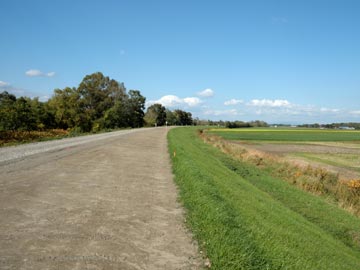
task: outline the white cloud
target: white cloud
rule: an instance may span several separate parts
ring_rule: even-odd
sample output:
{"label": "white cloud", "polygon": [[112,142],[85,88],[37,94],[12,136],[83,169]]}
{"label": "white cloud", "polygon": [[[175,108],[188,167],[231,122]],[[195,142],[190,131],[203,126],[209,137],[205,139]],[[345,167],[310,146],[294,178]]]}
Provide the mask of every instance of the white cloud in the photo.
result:
{"label": "white cloud", "polygon": [[167,95],[162,97],[158,100],[154,101],[149,101],[150,104],[154,104],[157,103],[161,104],[166,107],[173,107],[178,105],[182,103],[183,102],[179,97],[172,95]]}
{"label": "white cloud", "polygon": [[39,101],[44,102],[48,101],[50,98],[50,96],[46,95],[42,96],[40,96],[39,99]]}
{"label": "white cloud", "polygon": [[25,74],[30,77],[53,77],[55,74],[55,72],[51,72],[45,73],[39,70],[33,69],[31,69],[27,71],[26,70]]}
{"label": "white cloud", "polygon": [[356,111],[350,111],[350,114],[359,115],[360,115],[360,110]]}
{"label": "white cloud", "polygon": [[50,72],[46,74],[47,77],[51,77],[55,76],[55,72]]}
{"label": "white cloud", "polygon": [[203,97],[210,97],[214,96],[214,91],[212,89],[208,88],[200,92],[198,92],[198,96]]}
{"label": "white cloud", "polygon": [[224,105],[227,106],[235,105],[243,103],[243,100],[235,99],[231,99],[229,100],[224,102]]}
{"label": "white cloud", "polygon": [[50,98],[49,95],[45,95],[42,93],[37,92],[33,92],[33,91],[20,88],[14,86],[9,83],[2,81],[0,81],[0,91],[6,91],[18,97],[22,96],[26,96],[32,98],[39,97],[39,100],[42,101],[46,101]]}
{"label": "white cloud", "polygon": [[288,108],[292,107],[292,105],[289,101],[285,100],[278,99],[274,100],[264,99],[258,100],[260,99],[252,99],[248,104],[248,105],[258,107],[281,107]]}
{"label": "white cloud", "polygon": [[6,82],[2,81],[0,81],[0,87],[3,87],[11,85],[10,84]]}
{"label": "white cloud", "polygon": [[339,109],[334,109],[322,107],[321,109],[320,107],[320,112],[327,113],[336,113],[340,111]]}
{"label": "white cloud", "polygon": [[197,98],[198,97],[193,97],[179,98],[178,96],[172,95],[166,95],[157,100],[149,101],[148,104],[149,105],[157,103],[162,104],[163,106],[171,108],[172,107],[186,106],[190,107],[194,107],[202,103],[201,99]]}
{"label": "white cloud", "polygon": [[207,110],[202,114],[209,116],[236,116],[241,114],[235,109],[230,109],[232,110]]}
{"label": "white cloud", "polygon": [[202,102],[199,98],[195,97],[186,97],[188,98],[184,98],[183,100],[188,106],[193,107],[198,105],[202,103]]}

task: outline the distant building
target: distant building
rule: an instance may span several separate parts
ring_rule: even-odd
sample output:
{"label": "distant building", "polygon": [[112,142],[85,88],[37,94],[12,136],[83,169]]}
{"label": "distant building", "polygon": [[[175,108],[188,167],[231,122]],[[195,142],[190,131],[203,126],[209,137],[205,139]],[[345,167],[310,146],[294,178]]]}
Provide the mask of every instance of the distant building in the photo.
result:
{"label": "distant building", "polygon": [[340,126],[339,129],[344,130],[355,130],[355,128],[353,127],[344,126]]}

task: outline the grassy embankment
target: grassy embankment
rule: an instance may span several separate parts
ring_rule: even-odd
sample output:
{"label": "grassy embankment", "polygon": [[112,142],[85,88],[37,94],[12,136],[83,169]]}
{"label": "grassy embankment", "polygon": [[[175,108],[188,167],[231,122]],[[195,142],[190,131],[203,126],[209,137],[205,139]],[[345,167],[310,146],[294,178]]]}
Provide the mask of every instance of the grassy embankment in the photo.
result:
{"label": "grassy embankment", "polygon": [[172,156],[175,178],[180,190],[180,197],[187,211],[187,221],[201,247],[209,258],[214,269],[360,269],[360,220],[319,197],[307,193],[282,180],[273,177],[266,172],[255,166],[236,161],[213,147],[204,143],[197,135],[195,129],[187,128],[180,128],[169,131],[169,150]]}

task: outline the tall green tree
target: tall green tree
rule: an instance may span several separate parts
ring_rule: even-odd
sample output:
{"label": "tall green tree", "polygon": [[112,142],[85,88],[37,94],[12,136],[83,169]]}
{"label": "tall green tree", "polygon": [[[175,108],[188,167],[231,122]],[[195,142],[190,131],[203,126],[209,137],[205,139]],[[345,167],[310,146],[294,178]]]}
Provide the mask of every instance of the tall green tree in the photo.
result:
{"label": "tall green tree", "polygon": [[166,109],[166,120],[168,125],[177,125],[177,122],[176,117],[173,111],[172,111],[168,109]]}
{"label": "tall green tree", "polygon": [[55,89],[53,97],[48,101],[49,110],[51,111],[54,116],[57,127],[65,129],[72,128],[88,122],[85,119],[84,113],[79,106],[80,96],[75,88],[67,87],[62,90],[60,89]]}
{"label": "tall green tree", "polygon": [[32,130],[36,130],[37,126],[36,125],[36,117],[34,111],[33,111],[30,103],[31,99],[23,97],[21,97],[16,100],[15,104],[16,114],[16,124],[15,129],[20,130],[24,130],[28,131]]}
{"label": "tall green tree", "polygon": [[16,99],[15,95],[11,94],[6,91],[0,93],[0,130],[4,131],[7,130],[16,130],[17,128],[17,113],[15,105],[16,103]]}
{"label": "tall green tree", "polygon": [[147,108],[147,110],[145,116],[145,120],[148,126],[161,126],[165,125],[166,121],[166,108],[160,104],[154,104]]}
{"label": "tall green tree", "polygon": [[36,97],[31,100],[30,101],[30,105],[32,109],[35,118],[36,124],[36,129],[43,130],[43,129],[56,128],[55,116],[48,104],[48,102],[41,102],[38,97]]}
{"label": "tall green tree", "polygon": [[105,112],[104,119],[104,126],[107,128],[115,128],[128,127],[129,125],[128,111],[127,104],[121,101],[122,100],[117,100],[114,105],[110,109]]}
{"label": "tall green tree", "polygon": [[141,95],[140,91],[136,90],[130,90],[129,92],[128,107],[129,119],[128,117],[129,123],[129,125],[134,128],[135,127],[140,127],[144,126],[144,120],[145,112],[144,114],[145,104],[146,98],[145,97]]}
{"label": "tall green tree", "polygon": [[[104,127],[99,126],[99,123],[106,123],[105,114],[107,112],[111,114],[118,112],[122,111],[118,109],[114,110],[109,110],[116,105],[116,107],[123,107],[123,103],[126,103],[127,99],[126,89],[123,84],[121,84],[114,80],[108,77],[103,75],[100,71],[86,76],[84,78],[77,89],[80,96],[80,104],[81,110],[85,113],[86,119],[89,119],[91,126],[86,128],[85,126],[85,131],[89,131],[94,128],[96,130]],[[104,121],[100,119],[103,117]],[[96,126],[94,124],[96,120]],[[114,121],[109,121],[112,123]]]}
{"label": "tall green tree", "polygon": [[193,124],[192,115],[190,112],[188,112],[181,110],[175,110],[174,113],[176,120],[176,125],[191,125]]}

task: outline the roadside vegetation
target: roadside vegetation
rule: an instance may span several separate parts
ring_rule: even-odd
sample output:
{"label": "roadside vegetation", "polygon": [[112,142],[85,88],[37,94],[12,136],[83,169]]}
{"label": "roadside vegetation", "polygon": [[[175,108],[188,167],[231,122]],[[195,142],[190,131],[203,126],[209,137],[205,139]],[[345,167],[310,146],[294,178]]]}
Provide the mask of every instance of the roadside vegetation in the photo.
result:
{"label": "roadside vegetation", "polygon": [[30,142],[40,141],[52,139],[58,139],[66,137],[69,135],[69,132],[65,130],[61,129],[50,129],[52,130],[40,131],[1,131],[0,134],[1,134],[0,139],[0,146],[16,144]]}
{"label": "roadside vegetation", "polygon": [[204,137],[194,128],[180,128],[169,131],[169,146],[176,182],[180,190],[180,198],[187,211],[187,222],[205,255],[211,263],[211,269],[356,269],[360,269],[360,219],[338,207],[336,203],[332,200],[306,192],[277,176],[272,175],[265,167],[242,161],[204,142]]}
{"label": "roadside vegetation", "polygon": [[139,90],[127,90],[124,84],[105,76],[100,71],[86,76],[77,87],[66,87],[62,89],[55,89],[52,97],[46,101],[40,101],[39,98],[19,97],[5,91],[0,94],[0,145],[37,140],[62,137],[61,133],[73,135],[92,132],[93,133],[122,128],[136,128],[146,126],[179,125],[192,125],[193,121],[191,113],[180,110],[170,111],[160,104],[154,104],[145,109],[145,103],[146,99]]}

